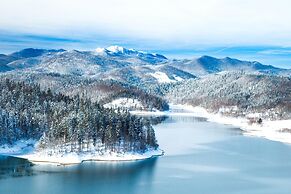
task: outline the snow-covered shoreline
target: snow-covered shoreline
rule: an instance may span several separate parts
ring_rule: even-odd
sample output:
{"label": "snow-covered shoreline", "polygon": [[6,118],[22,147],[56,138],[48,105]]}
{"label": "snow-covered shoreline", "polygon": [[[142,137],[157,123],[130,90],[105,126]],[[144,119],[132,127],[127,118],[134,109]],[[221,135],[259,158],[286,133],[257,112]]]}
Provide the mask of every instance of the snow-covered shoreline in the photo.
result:
{"label": "snow-covered shoreline", "polygon": [[130,161],[143,160],[164,155],[164,151],[160,149],[152,150],[154,149],[148,150],[144,153],[130,152],[123,153],[107,152],[100,154],[95,152],[72,153],[62,154],[58,154],[50,155],[45,152],[39,152],[35,150],[37,143],[35,140],[21,140],[16,142],[14,146],[4,146],[0,147],[0,155],[3,155],[16,157],[26,159],[33,163],[42,164],[46,164],[48,163],[62,165],[78,164],[87,161]]}
{"label": "snow-covered shoreline", "polygon": [[[189,116],[206,118],[208,121],[213,122],[230,125],[238,127],[244,131],[244,135],[247,135],[261,137],[271,140],[291,144],[291,135],[290,131],[286,132],[286,129],[290,129],[291,125],[291,120],[283,120],[271,121],[265,120],[260,124],[255,123],[250,125],[248,119],[240,117],[239,118],[222,116],[224,115],[217,113],[216,114],[207,112],[206,108],[198,107],[194,107],[190,105],[178,105],[170,104],[170,111],[156,111],[152,112],[146,111],[131,111],[131,114],[151,116]],[[164,151],[159,149],[155,150],[149,150],[144,153],[136,153],[132,152],[124,153],[113,153],[107,152],[100,154],[92,152],[85,152],[81,154],[72,153],[64,154],[56,154],[52,155],[36,152],[34,147],[37,142],[33,140],[28,140],[26,141],[19,141],[12,147],[4,146],[0,147],[0,154],[24,158],[34,163],[52,163],[65,165],[68,164],[77,164],[86,161],[127,161],[142,160],[163,155]]]}
{"label": "snow-covered shoreline", "polygon": [[100,155],[92,153],[83,153],[79,154],[75,153],[70,153],[62,155],[58,155],[50,156],[39,153],[36,153],[25,155],[16,156],[22,158],[27,159],[31,162],[36,163],[53,163],[63,165],[77,164],[88,161],[121,161],[132,161],[149,159],[155,157],[161,156],[164,154],[163,150],[158,149],[156,150],[149,150],[144,153],[136,153],[132,152],[124,153],[109,153],[109,152],[102,155]]}
{"label": "snow-covered shoreline", "polygon": [[207,119],[208,121],[213,122],[230,125],[237,127],[243,130],[245,135],[261,137],[274,141],[277,141],[285,143],[291,144],[291,132],[284,132],[285,129],[291,129],[291,120],[277,120],[273,121],[265,120],[260,124],[255,123],[250,125],[248,119],[243,117],[228,117],[221,114],[217,113],[216,114],[207,112],[206,108],[198,107],[194,107],[190,105],[184,104],[186,105],[178,105],[170,104],[170,111],[160,112],[162,111],[153,112],[135,111],[131,111],[132,114],[140,115],[144,115],[151,116],[149,115],[160,116],[186,116],[203,117]]}

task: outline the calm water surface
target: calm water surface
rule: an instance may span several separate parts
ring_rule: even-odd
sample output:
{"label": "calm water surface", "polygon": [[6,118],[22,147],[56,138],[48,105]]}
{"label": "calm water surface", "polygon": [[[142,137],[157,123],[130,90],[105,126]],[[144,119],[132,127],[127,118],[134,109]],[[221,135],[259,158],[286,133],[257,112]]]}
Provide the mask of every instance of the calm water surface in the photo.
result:
{"label": "calm water surface", "polygon": [[284,144],[260,138],[243,136],[240,130],[229,126],[208,122],[201,118],[187,117],[170,117],[162,123],[155,126],[157,136],[161,148],[165,150],[166,156],[137,162],[87,162],[79,165],[67,166],[43,165],[33,165],[24,160],[8,157],[0,157],[0,194],[116,194],[140,194],[144,193],[163,194],[210,194],[229,193],[233,194],[240,193],[246,194],[250,193],[261,194],[291,194],[291,146]]}

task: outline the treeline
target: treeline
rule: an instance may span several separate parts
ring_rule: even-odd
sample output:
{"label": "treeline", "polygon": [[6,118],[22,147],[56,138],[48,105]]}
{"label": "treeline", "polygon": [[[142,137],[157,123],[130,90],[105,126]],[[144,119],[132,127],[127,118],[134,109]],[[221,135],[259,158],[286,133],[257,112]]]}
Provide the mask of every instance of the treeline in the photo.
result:
{"label": "treeline", "polygon": [[70,97],[64,95],[60,93],[56,94],[49,89],[46,91],[41,90],[38,85],[26,84],[23,82],[14,82],[8,79],[1,79],[0,84],[0,145],[7,144],[12,144],[16,141],[22,139],[33,139],[40,140],[39,149],[61,149],[67,152],[76,152],[89,151],[89,149],[99,150],[101,147],[110,151],[136,151],[143,152],[150,148],[157,148],[158,146],[153,128],[151,126],[149,121],[132,115],[125,111],[116,110],[103,108],[100,104],[78,96]]}

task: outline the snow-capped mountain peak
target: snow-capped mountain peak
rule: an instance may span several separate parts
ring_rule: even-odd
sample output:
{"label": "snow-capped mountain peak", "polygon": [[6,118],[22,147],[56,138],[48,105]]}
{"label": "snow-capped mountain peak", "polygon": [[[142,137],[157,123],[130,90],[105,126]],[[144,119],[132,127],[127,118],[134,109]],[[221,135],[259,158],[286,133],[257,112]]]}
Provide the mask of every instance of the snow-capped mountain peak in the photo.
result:
{"label": "snow-capped mountain peak", "polygon": [[95,52],[98,54],[109,54],[114,55],[118,54],[121,55],[119,54],[126,55],[136,55],[140,53],[146,54],[145,52],[141,51],[137,51],[133,49],[129,49],[116,45],[112,45],[114,46],[110,46],[106,48],[99,48],[95,49]]}
{"label": "snow-capped mountain peak", "polygon": [[140,51],[133,49],[128,49],[120,46],[114,45],[115,46],[110,46],[106,48],[99,48],[95,49],[95,54],[104,56],[108,56],[123,57],[137,58],[153,63],[157,62],[161,62],[168,59],[164,56],[159,54],[154,54],[142,51]]}
{"label": "snow-capped mountain peak", "polygon": [[129,49],[124,49],[126,48],[120,46],[114,45],[115,46],[110,46],[106,48],[106,50],[111,52],[114,53],[126,53],[124,52],[128,50]]}
{"label": "snow-capped mountain peak", "polygon": [[107,50],[104,48],[97,48],[96,47],[95,52],[99,53],[103,53]]}

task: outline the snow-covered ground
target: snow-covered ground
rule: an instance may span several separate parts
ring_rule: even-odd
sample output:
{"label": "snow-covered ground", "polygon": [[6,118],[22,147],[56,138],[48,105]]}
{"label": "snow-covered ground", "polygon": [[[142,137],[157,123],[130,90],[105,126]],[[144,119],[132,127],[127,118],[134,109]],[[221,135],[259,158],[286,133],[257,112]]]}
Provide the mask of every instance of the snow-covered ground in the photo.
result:
{"label": "snow-covered ground", "polygon": [[129,98],[121,98],[114,100],[111,102],[104,105],[105,108],[118,108],[118,107],[122,108],[133,109],[144,109],[144,107],[141,102],[137,99]]}
{"label": "snow-covered ground", "polygon": [[[202,117],[207,118],[208,121],[213,122],[224,124],[232,125],[241,128],[244,132],[245,135],[248,135],[262,137],[275,141],[278,141],[291,144],[291,120],[281,120],[273,121],[265,120],[260,124],[250,124],[248,118],[237,117],[239,118],[231,117],[226,117],[219,113],[215,114],[207,112],[207,110],[201,107],[194,107],[190,105],[174,105],[172,104],[169,111],[163,112],[153,112],[135,111],[131,111],[132,114],[141,115],[153,115],[160,116],[164,115],[173,116],[189,116]],[[253,114],[256,115],[258,114]]]}
{"label": "snow-covered ground", "polygon": [[88,153],[85,152],[80,154],[74,153],[60,154],[56,154],[51,156],[46,154],[40,153],[36,153],[17,156],[19,157],[27,159],[32,162],[35,163],[46,163],[69,164],[76,164],[81,163],[85,161],[124,161],[141,160],[150,158],[163,155],[163,151],[159,149],[155,150],[149,150],[144,153],[133,153],[135,152],[121,153],[107,152],[102,155],[95,153],[90,152]]}
{"label": "snow-covered ground", "polygon": [[173,80],[168,77],[166,73],[162,72],[158,72],[160,71],[154,73],[150,73],[150,75],[154,77],[159,83],[167,83],[176,82],[176,80]]}
{"label": "snow-covered ground", "polygon": [[176,75],[173,75],[176,81],[183,81],[184,79]]}
{"label": "snow-covered ground", "polygon": [[[79,153],[61,153],[56,150],[44,150],[40,152],[36,150],[37,142],[33,140],[28,140],[24,141],[20,141],[16,142],[14,146],[0,146],[0,155],[7,155],[27,159],[34,163],[53,163],[66,165],[67,164],[76,164],[81,163],[85,161],[124,161],[141,160],[163,155],[164,154],[163,150],[159,149],[156,150],[152,149],[147,150],[145,153],[129,152],[124,152],[116,153],[118,152],[101,151],[97,151],[92,149],[93,145],[89,146],[92,151],[90,151]],[[68,150],[70,149],[68,145]]]}

